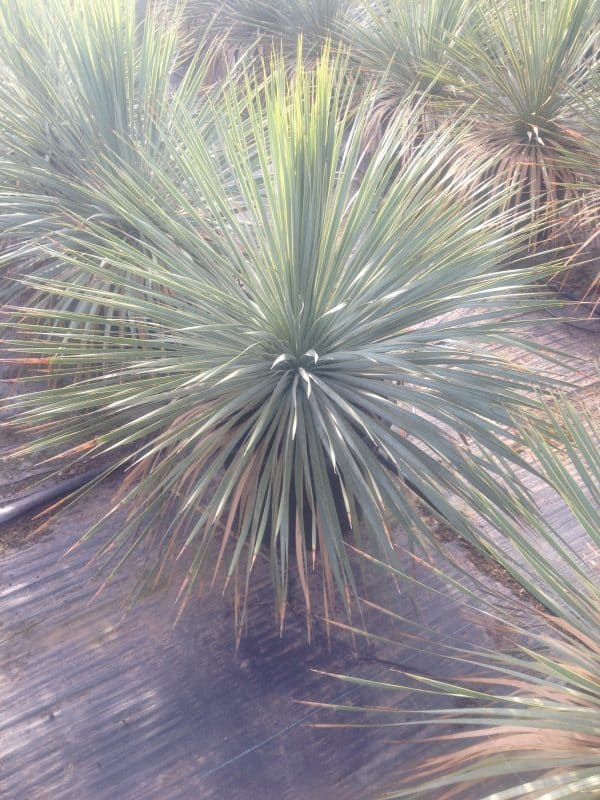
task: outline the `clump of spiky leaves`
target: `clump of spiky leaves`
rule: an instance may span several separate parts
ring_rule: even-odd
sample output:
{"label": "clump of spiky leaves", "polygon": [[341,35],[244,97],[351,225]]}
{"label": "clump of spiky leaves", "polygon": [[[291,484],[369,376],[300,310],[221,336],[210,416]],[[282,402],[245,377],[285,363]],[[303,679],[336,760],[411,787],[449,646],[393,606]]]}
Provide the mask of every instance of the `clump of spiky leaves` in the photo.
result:
{"label": "clump of spiky leaves", "polygon": [[[581,194],[571,205],[566,207],[562,215],[562,225],[558,225],[558,236],[569,243],[564,272],[553,277],[558,287],[582,301],[589,314],[597,313],[600,306],[600,228],[597,223],[600,218],[600,184],[597,173],[588,181],[574,187]],[[600,69],[596,69],[589,75],[584,89],[578,96],[584,111],[582,129],[595,154],[600,154]]]}
{"label": "clump of spiky leaves", "polygon": [[[483,626],[495,625],[504,642],[504,651],[448,646],[444,652],[459,670],[463,664],[468,677],[436,679],[407,673],[408,682],[357,681],[386,692],[416,689],[438,698],[470,698],[469,706],[450,710],[445,701],[439,709],[427,707],[427,721],[453,731],[431,739],[432,746],[439,741],[453,748],[442,756],[430,757],[410,771],[402,788],[388,794],[389,798],[452,800],[471,795],[473,788],[482,800],[500,800],[595,797],[600,790],[600,529],[600,427],[593,419],[562,400],[550,409],[550,417],[558,437],[551,443],[527,427],[526,440],[548,485],[560,496],[573,517],[562,515],[563,522],[573,530],[573,520],[578,522],[584,535],[577,534],[577,549],[568,535],[547,520],[547,506],[529,511],[530,534],[520,537],[511,527],[499,529],[518,546],[521,561],[511,561],[511,574],[552,611],[550,615],[527,603],[516,616],[503,614],[492,598],[481,608],[481,596],[465,583],[451,582],[474,606]],[[390,714],[407,714],[403,708],[380,708],[374,712],[387,711],[387,725],[407,724],[390,722]],[[506,562],[500,545],[493,550]],[[424,641],[432,633],[421,632]]]}
{"label": "clump of spiky leaves", "polygon": [[217,4],[211,0],[188,0],[184,17],[187,30],[200,30],[210,21],[214,33],[226,38],[227,49],[231,57],[239,57],[250,49],[259,48],[264,54],[272,49],[282,50],[290,60],[289,64],[291,68],[295,62],[299,39],[301,35],[304,58],[315,57],[328,39],[338,37],[355,4],[354,0],[222,0]]}
{"label": "clump of spiky leaves", "polygon": [[510,204],[526,203],[531,217],[538,224],[530,243],[541,240],[553,245],[561,228],[561,210],[568,212],[574,198],[586,196],[585,187],[598,176],[598,152],[589,136],[585,120],[586,99],[591,89],[593,76],[598,70],[598,49],[600,45],[600,13],[594,0],[547,0],[540,2],[505,0],[499,3],[480,0],[473,8],[470,25],[456,41],[450,53],[457,69],[454,81],[473,103],[470,114],[475,121],[465,147],[456,154],[466,172],[475,164],[493,157],[491,189],[500,191],[507,185],[514,189]]}
{"label": "clump of spiky leaves", "polygon": [[420,109],[421,123],[417,129],[418,136],[426,136],[455,112],[455,92],[448,84],[446,69],[450,60],[450,52],[457,38],[468,24],[472,6],[471,0],[362,0],[360,10],[346,30],[344,37],[362,68],[379,77],[378,99],[370,128],[372,132],[369,141],[377,141],[387,123],[404,103],[405,99],[416,92],[421,96]]}
{"label": "clump of spiky leaves", "polygon": [[[121,164],[143,175],[145,164],[138,154],[138,144],[160,156],[165,135],[169,134],[169,120],[181,104],[193,110],[210,60],[210,52],[192,64],[176,88],[170,80],[180,61],[177,26],[150,14],[138,25],[133,0],[108,0],[102,3],[50,1],[42,4],[25,0],[0,4],[0,115],[2,119],[0,138],[1,229],[0,300],[3,305],[24,301],[27,294],[15,277],[39,273],[77,282],[78,272],[41,253],[37,244],[57,239],[72,226],[72,217],[99,217],[121,227],[124,236],[135,232],[135,223],[115,213],[104,197],[100,205],[90,200],[87,190],[102,181],[116,182]],[[115,168],[108,176],[106,165],[113,160]],[[104,163],[104,176],[100,177],[99,164]],[[44,302],[42,294],[31,302]]]}
{"label": "clump of spiky leaves", "polygon": [[[143,322],[144,332],[106,338],[94,331],[92,314],[68,314],[68,338],[49,325],[35,322],[35,308],[21,329],[30,338],[12,346],[16,355],[44,359],[58,374],[69,373],[71,385],[16,398],[22,421],[36,437],[29,451],[43,453],[49,445],[60,445],[69,459],[88,449],[88,458],[123,446],[131,454],[119,463],[135,464],[112,511],[128,503],[129,519],[106,549],[117,567],[140,543],[150,542],[159,565],[183,550],[193,556],[183,595],[224,564],[226,580],[238,576],[245,596],[256,559],[266,551],[271,564],[278,617],[283,621],[291,561],[303,587],[307,609],[311,611],[311,562],[318,556],[328,610],[337,594],[346,601],[355,581],[344,534],[387,559],[393,552],[386,519],[390,512],[414,535],[427,535],[402,476],[468,536],[468,525],[447,499],[447,492],[469,501],[481,494],[482,513],[512,498],[497,482],[502,471],[484,458],[493,475],[481,471],[481,456],[460,446],[456,433],[471,438],[500,457],[520,461],[509,445],[511,413],[533,414],[538,404],[529,391],[536,377],[478,348],[478,343],[507,335],[506,313],[539,301],[526,287],[531,271],[493,271],[510,253],[513,239],[489,222],[490,202],[460,202],[460,186],[443,169],[456,140],[453,128],[437,134],[397,176],[404,141],[411,141],[411,114],[398,115],[358,183],[364,133],[372,108],[365,99],[357,112],[344,64],[325,55],[311,71],[299,61],[290,78],[284,61],[274,60],[265,76],[248,74],[242,86],[229,86],[214,114],[224,149],[218,160],[193,119],[180,115],[175,138],[164,143],[170,158],[158,165],[148,156],[151,185],[131,175],[110,190],[143,231],[143,249],[96,220],[81,220],[68,261],[116,290],[104,291],[48,280],[31,283],[57,297],[96,302]],[[83,253],[78,246],[79,234],[96,240]],[[169,213],[170,197],[182,205],[177,216]],[[93,377],[76,380],[74,364]],[[143,296],[137,286],[151,278]],[[215,220],[207,236],[206,219]]]}
{"label": "clump of spiky leaves", "polygon": [[448,91],[445,69],[449,65],[451,49],[469,20],[472,4],[462,0],[452,0],[445,2],[433,0],[366,0],[361,5],[361,12],[348,36],[354,52],[363,64],[378,75],[385,75],[385,84],[389,91],[395,93],[396,102],[400,102],[416,88],[423,92],[446,96]]}

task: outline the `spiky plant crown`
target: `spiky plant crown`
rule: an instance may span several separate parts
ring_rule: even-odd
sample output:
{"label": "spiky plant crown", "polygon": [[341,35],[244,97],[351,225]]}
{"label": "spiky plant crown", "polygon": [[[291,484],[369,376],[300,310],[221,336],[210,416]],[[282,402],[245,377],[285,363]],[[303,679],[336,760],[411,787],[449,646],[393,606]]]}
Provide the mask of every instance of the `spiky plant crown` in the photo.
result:
{"label": "spiky plant crown", "polygon": [[[301,57],[291,78],[281,59],[226,89],[214,109],[220,149],[207,139],[194,118],[181,110],[173,139],[164,139],[169,158],[158,162],[146,153],[148,181],[123,165],[119,182],[101,181],[89,192],[136,223],[140,242],[94,218],[82,218],[62,236],[60,253],[50,252],[91,278],[87,285],[34,277],[28,283],[55,298],[90,304],[85,312],[29,308],[13,351],[18,357],[41,359],[58,382],[54,388],[17,398],[22,423],[37,437],[30,452],[58,445],[70,459],[125,449],[130,474],[109,515],[127,501],[130,519],[105,549],[117,567],[141,542],[150,542],[160,570],[173,554],[186,551],[192,556],[184,594],[223,566],[225,583],[235,578],[246,595],[256,559],[266,551],[271,565],[279,620],[283,621],[292,561],[311,612],[311,564],[318,555],[327,609],[338,595],[347,604],[355,578],[344,540],[345,534],[389,559],[393,549],[387,519],[389,512],[413,535],[428,536],[404,478],[468,537],[471,525],[447,495],[478,504],[482,515],[493,515],[496,504],[513,507],[507,479],[516,497],[520,490],[497,459],[522,462],[510,446],[511,411],[535,414],[538,403],[529,390],[541,379],[484,351],[479,344],[508,336],[515,310],[540,302],[528,284],[534,273],[493,269],[513,251],[512,237],[490,221],[491,202],[460,201],[460,177],[449,174],[446,165],[457,134],[451,127],[425,143],[416,157],[399,171],[404,143],[412,140],[411,102],[390,128],[360,181],[362,142],[372,106],[364,99],[358,113],[343,61],[325,54],[312,71],[304,68]],[[99,328],[91,308],[96,304],[132,322],[126,330]],[[474,441],[472,448],[463,447],[457,434]]]}

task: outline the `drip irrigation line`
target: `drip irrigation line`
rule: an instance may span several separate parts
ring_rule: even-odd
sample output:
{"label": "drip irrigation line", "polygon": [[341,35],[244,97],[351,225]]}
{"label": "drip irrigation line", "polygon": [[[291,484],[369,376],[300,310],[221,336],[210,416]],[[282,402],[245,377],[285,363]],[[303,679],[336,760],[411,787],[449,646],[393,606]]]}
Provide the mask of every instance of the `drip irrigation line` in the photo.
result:
{"label": "drip irrigation line", "polygon": [[[81,488],[87,483],[98,478],[104,473],[109,474],[106,467],[99,467],[94,469],[61,481],[48,488],[39,490],[0,505],[0,525],[10,522],[28,513],[62,498]],[[408,478],[402,475],[394,464],[378,448],[373,451],[380,463],[401,479],[408,489],[445,520],[447,519],[441,510]],[[44,476],[53,474],[49,472],[41,474]]]}
{"label": "drip irrigation line", "polygon": [[[254,752],[304,723],[323,709],[319,707],[314,707],[304,715],[240,752],[200,774],[199,779],[203,780],[217,772],[230,766],[246,756]],[[405,664],[375,657],[364,656],[358,659],[362,662],[375,663],[402,670],[413,671],[414,667]],[[362,686],[356,685],[337,695],[330,701],[330,705],[335,705],[345,698],[354,694],[360,690]],[[466,622],[452,635],[442,637],[441,643],[458,636],[473,626],[473,622]],[[420,669],[419,673],[435,679],[435,674]]]}
{"label": "drip irrigation line", "polygon": [[[282,735],[301,725],[317,713],[322,710],[319,706],[308,711],[306,714],[258,742],[217,765],[201,773],[199,777],[202,780],[227,767],[251,753],[261,748]],[[335,704],[359,690],[360,686],[354,686],[333,698],[332,704]]]}
{"label": "drip irrigation line", "polygon": [[101,476],[105,469],[99,467],[92,470],[63,480],[45,489],[41,489],[17,499],[12,500],[0,506],[0,525],[14,520],[40,507],[45,506],[72,493],[91,481]]}

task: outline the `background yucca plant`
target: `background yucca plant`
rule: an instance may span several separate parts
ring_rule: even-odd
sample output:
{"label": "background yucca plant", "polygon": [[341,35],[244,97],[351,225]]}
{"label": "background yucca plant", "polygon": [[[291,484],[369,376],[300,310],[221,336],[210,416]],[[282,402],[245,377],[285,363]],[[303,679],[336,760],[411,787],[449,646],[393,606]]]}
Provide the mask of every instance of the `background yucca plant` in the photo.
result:
{"label": "background yucca plant", "polygon": [[600,13],[594,0],[546,0],[542,2],[524,2],[520,0],[503,0],[499,3],[483,1],[472,5],[471,24],[455,41],[450,54],[456,69],[452,81],[471,103],[469,115],[474,121],[465,147],[457,151],[456,157],[467,174],[475,163],[493,158],[491,190],[511,186],[514,192],[508,202],[517,205],[525,203],[536,226],[530,242],[554,245],[563,220],[561,214],[572,212],[572,202],[576,197],[585,202],[589,181],[598,182],[598,151],[590,137],[585,117],[595,74],[598,69],[598,49],[600,45]]}
{"label": "background yucca plant", "polygon": [[256,49],[266,54],[272,50],[282,50],[290,60],[290,67],[294,65],[299,39],[301,35],[304,59],[316,57],[327,39],[337,39],[355,4],[355,0],[222,0],[218,3],[207,0],[189,0],[184,11],[184,23],[187,31],[200,31],[210,21],[213,34],[222,37],[225,43],[226,59],[229,63]]}
{"label": "background yucca plant", "polygon": [[[411,770],[399,789],[388,794],[389,798],[450,800],[470,796],[473,789],[481,800],[498,800],[596,797],[600,790],[600,593],[598,578],[600,567],[600,429],[597,422],[562,399],[548,410],[558,437],[551,443],[527,427],[526,440],[546,481],[562,499],[586,534],[577,544],[577,552],[564,535],[547,521],[547,509],[530,509],[528,533],[516,533],[512,528],[500,529],[520,550],[520,562],[505,558],[502,545],[492,548],[523,586],[552,612],[546,613],[526,602],[518,614],[501,612],[507,598],[485,599],[471,586],[452,581],[453,590],[459,590],[485,626],[495,625],[504,647],[496,649],[445,647],[445,655],[459,670],[463,664],[466,677],[451,679],[405,673],[404,680],[381,683],[344,678],[384,692],[414,690],[439,698],[443,706],[425,711],[429,722],[454,731],[430,739],[454,747],[442,756],[431,757]],[[377,708],[370,715],[386,712],[386,726],[407,724],[393,722],[394,715],[407,713],[402,707]],[[468,698],[470,704],[448,709],[447,698]],[[424,648],[429,633],[422,633]]]}
{"label": "background yucca plant", "polygon": [[[456,130],[444,130],[424,144],[418,155],[395,178],[405,141],[411,141],[411,113],[398,115],[360,181],[362,143],[372,106],[364,99],[358,113],[344,63],[325,55],[311,71],[299,61],[291,78],[280,58],[269,65],[269,80],[249,72],[242,88],[232,84],[215,107],[215,122],[223,147],[218,159],[192,115],[178,114],[176,135],[163,141],[169,158],[158,161],[146,154],[147,187],[134,174],[108,190],[99,182],[98,201],[109,190],[143,232],[142,248],[99,219],[77,218],[63,262],[92,277],[88,286],[37,277],[29,285],[58,299],[103,305],[113,317],[125,312],[137,323],[131,330],[108,337],[96,330],[94,314],[30,309],[12,353],[25,359],[38,358],[58,376],[69,375],[70,385],[20,396],[13,402],[34,440],[28,451],[42,453],[50,446],[62,448],[67,462],[124,448],[128,454],[116,464],[134,464],[112,511],[128,501],[129,519],[106,549],[117,567],[139,544],[149,541],[159,569],[182,549],[193,557],[183,595],[224,564],[225,581],[237,576],[244,597],[256,558],[266,549],[271,564],[279,621],[285,612],[290,561],[294,560],[308,611],[311,607],[311,564],[318,550],[327,614],[336,595],[346,602],[355,581],[343,534],[388,559],[393,551],[386,518],[390,512],[414,535],[428,536],[402,477],[468,536],[470,528],[446,494],[477,502],[484,517],[498,505],[512,508],[520,489],[497,459],[522,463],[511,447],[511,414],[535,415],[538,404],[529,389],[543,380],[478,348],[478,343],[509,335],[506,313],[540,303],[527,286],[533,271],[495,272],[492,265],[506,259],[514,244],[489,221],[491,201],[460,202],[460,186],[448,177],[444,166],[455,144]],[[458,433],[477,443],[472,451],[461,445]],[[180,203],[180,214],[170,214],[171,202]],[[81,235],[94,246],[80,247]]]}
{"label": "background yucca plant", "polygon": [[421,137],[426,136],[456,112],[455,92],[448,84],[446,69],[450,61],[450,52],[456,39],[468,25],[473,4],[467,0],[364,0],[359,5],[359,11],[348,26],[343,37],[360,66],[379,78],[377,86],[378,100],[374,111],[370,141],[377,142],[383,128],[398,109],[403,107],[408,96],[420,97],[419,107],[421,118],[416,134]]}
{"label": "background yucca plant", "polygon": [[[42,274],[73,282],[83,279],[78,271],[43,252],[39,246],[51,241],[55,249],[62,234],[72,228],[72,217],[96,217],[120,227],[124,236],[138,234],[131,219],[115,213],[106,196],[97,204],[87,191],[102,181],[116,183],[123,168],[144,175],[145,161],[139,157],[138,144],[159,160],[165,135],[173,135],[168,122],[181,104],[191,111],[200,107],[199,93],[212,56],[209,51],[191,65],[176,88],[171,78],[180,61],[177,25],[150,14],[137,25],[134,3],[129,0],[109,0],[100,4],[82,0],[66,3],[56,0],[41,4],[26,0],[0,3],[0,114],[3,123],[0,132],[0,209],[0,301],[6,306],[29,301],[38,305],[59,300],[39,292],[34,299],[17,279],[22,275]],[[68,303],[66,309],[78,309],[77,303]]]}
{"label": "background yucca plant", "polygon": [[360,6],[360,14],[356,15],[355,24],[347,34],[355,52],[363,64],[379,75],[385,73],[385,84],[394,95],[397,103],[416,88],[422,92],[445,96],[449,93],[445,81],[446,76],[444,69],[449,64],[451,51],[456,39],[468,24],[472,5],[464,0],[452,0],[444,3],[439,0],[365,0]]}
{"label": "background yucca plant", "polygon": [[[574,299],[582,300],[585,304],[584,308],[591,314],[598,311],[600,304],[600,229],[597,222],[600,217],[600,185],[597,174],[585,183],[574,188],[582,194],[582,199],[577,198],[572,205],[564,210],[562,222],[557,232],[560,239],[570,243],[566,260],[566,269],[554,277],[555,284]],[[600,154],[600,70],[596,69],[589,74],[585,89],[579,96],[583,110],[583,126],[584,134],[590,143],[593,153]]]}

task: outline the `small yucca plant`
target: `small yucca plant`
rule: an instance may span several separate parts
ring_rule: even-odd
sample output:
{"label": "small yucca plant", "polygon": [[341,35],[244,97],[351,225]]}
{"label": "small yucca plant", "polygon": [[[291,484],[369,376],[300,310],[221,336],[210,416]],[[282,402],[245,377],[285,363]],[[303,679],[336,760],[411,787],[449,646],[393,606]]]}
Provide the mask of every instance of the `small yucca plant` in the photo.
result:
{"label": "small yucca plant", "polygon": [[[177,87],[172,85],[172,76],[180,61],[177,26],[150,14],[137,25],[134,0],[108,0],[102,3],[54,0],[42,4],[27,0],[0,3],[0,188],[0,302],[4,305],[27,302],[39,304],[58,300],[38,293],[34,298],[18,279],[23,275],[44,275],[77,282],[79,273],[41,251],[40,245],[57,242],[72,225],[72,217],[95,217],[120,227],[124,236],[137,234],[133,221],[121,217],[106,201],[98,205],[87,192],[101,181],[116,183],[123,165],[143,176],[146,163],[139,156],[138,145],[159,160],[165,135],[169,135],[169,121],[181,104],[190,109],[199,107],[199,93],[211,58],[208,52],[191,66]],[[76,302],[66,308],[77,308]]]}
{"label": "small yucca plant", "polygon": [[[600,217],[600,182],[596,173],[587,181],[573,188],[582,195],[564,209],[562,224],[558,226],[557,235],[570,244],[565,262],[567,271],[554,277],[554,281],[559,287],[571,294],[575,283],[575,293],[573,299],[581,300],[591,315],[598,312],[600,304],[600,268],[598,263],[600,256],[600,229],[597,222]],[[583,109],[583,129],[594,154],[600,154],[600,69],[595,69],[589,76],[585,89],[577,95]],[[571,159],[565,159],[570,163]]]}
{"label": "small yucca plant", "polygon": [[259,49],[264,54],[273,49],[285,52],[291,68],[295,62],[299,38],[301,35],[304,59],[316,57],[327,39],[337,38],[354,5],[354,0],[221,0],[220,4],[207,0],[190,0],[186,6],[184,17],[187,30],[200,30],[210,21],[213,33],[226,38],[228,52],[239,57],[249,50]]}
{"label": "small yucca plant", "polygon": [[[454,669],[465,669],[466,677],[425,677],[413,674],[385,683],[356,680],[382,692],[416,690],[443,700],[440,709],[427,707],[427,721],[444,728],[444,734],[430,739],[431,744],[442,742],[453,748],[442,756],[428,758],[411,770],[400,788],[386,797],[419,800],[458,800],[476,791],[481,800],[534,800],[594,798],[600,793],[600,529],[600,429],[597,423],[562,400],[549,413],[558,436],[552,444],[528,428],[526,438],[542,475],[570,510],[584,532],[575,549],[566,536],[546,521],[547,508],[530,509],[528,532],[499,527],[519,550],[520,559],[506,558],[505,546],[492,546],[492,551],[509,566],[513,576],[551,611],[547,614],[526,601],[517,615],[504,614],[492,599],[481,608],[481,597],[465,584],[453,583],[474,606],[483,625],[495,625],[505,648],[497,651],[475,647],[445,647],[445,653]],[[407,713],[402,707],[379,708],[370,715],[386,712],[386,726],[402,726],[405,722],[393,723],[393,716]],[[470,704],[448,710],[447,698],[467,698]]]}
{"label": "small yucca plant", "polygon": [[377,143],[382,131],[399,108],[404,108],[406,98],[410,96],[419,97],[420,124],[415,132],[419,138],[428,135],[456,112],[455,90],[450,85],[446,69],[450,62],[451,52],[457,38],[468,25],[472,7],[470,0],[364,0],[359,5],[359,10],[346,30],[343,37],[362,69],[378,77],[377,90],[378,98],[372,118],[369,141]]}
{"label": "small yucca plant", "polygon": [[514,507],[510,493],[498,481],[506,477],[516,495],[520,489],[501,465],[460,445],[459,433],[506,460],[522,463],[510,446],[512,413],[534,414],[538,403],[529,390],[539,379],[477,347],[507,333],[514,311],[540,301],[527,287],[532,271],[493,271],[512,252],[512,240],[489,221],[491,201],[463,203],[444,166],[455,144],[456,130],[447,129],[425,143],[411,163],[396,175],[411,129],[410,112],[397,116],[359,182],[363,136],[372,108],[364,99],[358,111],[343,61],[332,61],[327,53],[311,71],[298,62],[291,78],[282,59],[273,61],[266,76],[248,73],[241,86],[230,86],[213,110],[222,148],[218,156],[191,115],[179,114],[175,138],[163,142],[169,159],[146,158],[147,181],[126,173],[114,184],[99,182],[96,197],[126,211],[143,238],[139,243],[94,218],[77,218],[63,261],[93,278],[88,288],[52,279],[29,281],[34,288],[57,298],[102,305],[113,317],[126,312],[136,325],[122,334],[97,332],[93,313],[68,313],[30,310],[19,330],[28,337],[11,346],[17,358],[38,359],[71,384],[15,399],[21,422],[36,437],[28,450],[42,454],[50,445],[63,447],[66,460],[125,449],[116,465],[130,465],[130,474],[109,515],[127,501],[130,518],[106,549],[116,566],[143,542],[150,544],[160,570],[171,556],[186,550],[192,559],[183,597],[222,565],[226,582],[237,577],[244,597],[257,558],[269,554],[280,623],[285,613],[290,563],[300,579],[308,611],[311,607],[311,565],[318,557],[327,611],[338,595],[346,603],[355,583],[344,535],[388,559],[394,550],[386,519],[390,512],[411,534],[427,536],[404,479],[468,536],[469,525],[447,498],[448,492],[470,503],[476,496],[484,516],[497,505]]}
{"label": "small yucca plant", "polygon": [[473,121],[470,135],[456,156],[466,174],[475,165],[493,157],[491,191],[500,191],[510,185],[514,191],[508,202],[518,208],[524,202],[536,227],[532,229],[531,243],[544,242],[555,246],[557,235],[564,226],[561,212],[568,213],[575,198],[587,199],[586,186],[598,179],[599,155],[586,123],[586,111],[598,66],[598,49],[600,45],[600,14],[595,0],[546,0],[539,2],[508,0],[499,3],[483,1],[473,5],[470,27],[455,42],[450,55],[456,67],[453,81],[472,105],[468,115]]}
{"label": "small yucca plant", "polygon": [[378,75],[385,74],[385,84],[390,92],[395,91],[396,102],[402,101],[404,97],[416,88],[423,93],[431,93],[443,97],[448,95],[447,76],[444,70],[448,66],[455,40],[468,25],[472,4],[461,0],[365,0],[360,5],[361,14],[355,16],[355,23],[347,35],[353,46],[355,56],[359,57],[362,63]]}

